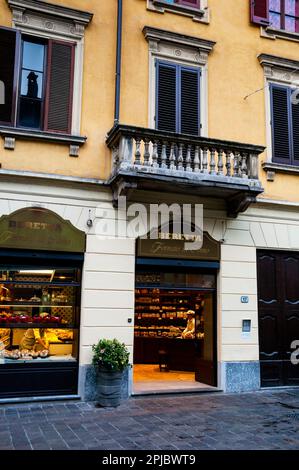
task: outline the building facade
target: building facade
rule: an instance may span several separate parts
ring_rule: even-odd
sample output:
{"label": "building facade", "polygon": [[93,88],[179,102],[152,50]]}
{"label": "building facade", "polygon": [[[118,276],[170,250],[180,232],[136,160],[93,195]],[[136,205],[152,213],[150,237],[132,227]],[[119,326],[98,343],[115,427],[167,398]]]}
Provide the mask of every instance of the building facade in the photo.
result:
{"label": "building facade", "polygon": [[[94,399],[96,378],[91,364],[92,346],[101,338],[117,338],[129,347],[131,365],[123,391],[124,395],[141,392],[145,382],[155,382],[163,366],[174,372],[172,387],[176,391],[185,376],[188,389],[213,387],[231,393],[267,387],[299,385],[299,377],[295,343],[299,338],[299,202],[298,193],[299,129],[298,84],[299,0],[109,0],[57,0],[53,3],[40,0],[0,0],[0,191],[1,379],[0,399],[46,396],[67,396]],[[129,204],[202,204],[203,212],[204,247],[196,252],[185,254],[179,234],[146,242],[130,237],[112,237],[116,216],[127,222],[127,212],[119,210],[122,195]],[[182,339],[188,309],[194,313],[195,329],[186,340]],[[140,369],[139,381],[133,374]],[[165,378],[164,391],[170,389]]]}

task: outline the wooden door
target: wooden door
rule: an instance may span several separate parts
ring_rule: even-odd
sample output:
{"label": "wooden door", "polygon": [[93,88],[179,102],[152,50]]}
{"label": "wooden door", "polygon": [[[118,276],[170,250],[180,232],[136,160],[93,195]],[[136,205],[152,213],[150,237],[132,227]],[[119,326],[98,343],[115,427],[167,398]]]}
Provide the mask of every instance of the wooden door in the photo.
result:
{"label": "wooden door", "polygon": [[299,385],[299,366],[291,364],[291,343],[299,338],[299,254],[294,253],[282,252],[260,251],[258,255],[257,265],[258,283],[259,332],[261,383],[263,387],[290,385]]}
{"label": "wooden door", "polygon": [[[215,332],[216,325],[215,316],[216,308],[215,301],[216,303],[215,295],[211,293],[205,293],[204,298],[203,317],[204,325],[200,332],[204,334],[201,339],[197,338],[195,341],[195,380],[202,383],[213,386],[217,386],[216,373],[217,373],[216,366],[216,330]],[[196,338],[198,335],[197,323],[196,325]]]}

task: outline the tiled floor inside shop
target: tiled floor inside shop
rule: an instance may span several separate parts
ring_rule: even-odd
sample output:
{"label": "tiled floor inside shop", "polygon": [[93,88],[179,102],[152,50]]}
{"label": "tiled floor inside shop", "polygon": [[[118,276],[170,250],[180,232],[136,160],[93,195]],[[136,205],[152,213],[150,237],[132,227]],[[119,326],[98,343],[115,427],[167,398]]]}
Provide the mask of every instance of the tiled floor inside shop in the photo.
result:
{"label": "tiled floor inside shop", "polygon": [[133,394],[157,392],[182,391],[208,391],[215,390],[215,388],[205,384],[195,381],[194,372],[178,371],[159,371],[159,365],[155,364],[135,364],[133,368]]}

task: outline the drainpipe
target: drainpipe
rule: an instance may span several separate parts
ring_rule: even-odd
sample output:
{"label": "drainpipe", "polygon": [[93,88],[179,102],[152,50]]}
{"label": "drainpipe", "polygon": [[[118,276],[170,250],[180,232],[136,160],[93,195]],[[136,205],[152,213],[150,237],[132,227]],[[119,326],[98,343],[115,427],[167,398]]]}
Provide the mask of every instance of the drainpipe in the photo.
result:
{"label": "drainpipe", "polygon": [[118,0],[117,25],[117,39],[116,58],[115,91],[115,105],[114,122],[114,126],[119,125],[120,105],[120,96],[121,74],[121,61],[122,39],[122,0]]}

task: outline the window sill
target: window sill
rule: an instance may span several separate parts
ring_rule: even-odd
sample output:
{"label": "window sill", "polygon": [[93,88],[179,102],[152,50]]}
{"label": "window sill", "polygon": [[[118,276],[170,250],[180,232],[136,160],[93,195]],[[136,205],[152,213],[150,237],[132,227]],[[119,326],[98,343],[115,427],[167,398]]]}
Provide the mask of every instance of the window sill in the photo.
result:
{"label": "window sill", "polygon": [[262,37],[274,40],[277,38],[284,39],[292,41],[299,42],[299,33],[296,33],[283,30],[276,29],[269,26],[261,26],[261,37]]}
{"label": "window sill", "polygon": [[263,169],[267,174],[267,181],[274,181],[276,172],[277,173],[290,174],[295,175],[299,175],[299,166],[282,164],[278,163],[269,162],[265,162],[261,164]]}
{"label": "window sill", "polygon": [[28,129],[24,129],[12,127],[0,126],[0,134],[4,139],[4,148],[10,150],[15,150],[15,143],[16,139],[25,140],[29,140],[69,145],[70,147],[69,155],[73,157],[79,157],[79,147],[86,143],[87,137],[83,136],[79,136],[55,133],[51,132],[40,131]]}
{"label": "window sill", "polygon": [[195,21],[209,24],[209,12],[208,8],[203,8],[199,9],[175,4],[170,4],[162,0],[148,0],[147,9],[153,11],[160,13],[164,13],[165,11],[174,13],[179,14],[190,17]]}

